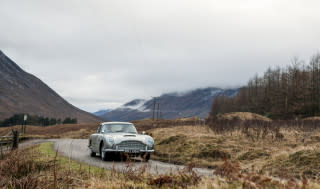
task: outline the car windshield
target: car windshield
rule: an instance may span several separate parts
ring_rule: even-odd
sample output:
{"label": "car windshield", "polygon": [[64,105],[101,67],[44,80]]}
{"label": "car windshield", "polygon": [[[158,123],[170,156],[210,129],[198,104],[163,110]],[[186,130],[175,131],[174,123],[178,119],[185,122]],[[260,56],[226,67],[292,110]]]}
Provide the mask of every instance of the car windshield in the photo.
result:
{"label": "car windshield", "polygon": [[137,134],[137,131],[134,125],[132,124],[106,124],[105,126],[104,124],[103,131],[106,133],[117,133],[117,132],[132,133]]}

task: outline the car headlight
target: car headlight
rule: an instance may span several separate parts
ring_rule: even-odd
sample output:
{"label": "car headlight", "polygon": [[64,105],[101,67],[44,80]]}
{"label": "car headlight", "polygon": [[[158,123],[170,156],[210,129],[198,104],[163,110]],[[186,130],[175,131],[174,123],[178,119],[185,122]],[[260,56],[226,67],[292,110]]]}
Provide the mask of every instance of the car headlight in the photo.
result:
{"label": "car headlight", "polygon": [[146,142],[148,146],[153,147],[154,143],[154,140],[150,137],[151,138],[146,138]]}
{"label": "car headlight", "polygon": [[113,145],[114,143],[114,139],[112,137],[108,137],[107,140],[109,143],[109,144]]}

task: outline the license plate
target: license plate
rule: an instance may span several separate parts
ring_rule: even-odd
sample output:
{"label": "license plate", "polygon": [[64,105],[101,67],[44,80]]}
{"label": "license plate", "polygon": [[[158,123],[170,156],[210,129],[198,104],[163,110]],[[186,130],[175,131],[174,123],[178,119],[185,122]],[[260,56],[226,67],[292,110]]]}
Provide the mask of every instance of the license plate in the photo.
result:
{"label": "license plate", "polygon": [[139,151],[140,150],[134,149],[124,149],[125,153],[138,153]]}

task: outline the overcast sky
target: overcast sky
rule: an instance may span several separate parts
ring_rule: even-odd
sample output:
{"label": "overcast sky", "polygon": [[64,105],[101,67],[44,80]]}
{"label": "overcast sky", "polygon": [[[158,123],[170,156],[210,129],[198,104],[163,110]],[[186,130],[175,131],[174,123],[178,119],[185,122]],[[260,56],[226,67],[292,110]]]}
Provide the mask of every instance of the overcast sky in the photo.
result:
{"label": "overcast sky", "polygon": [[0,0],[0,49],[25,70],[37,76],[71,103],[90,112],[101,109],[114,108],[134,98],[149,98],[165,92],[183,91],[206,86],[231,87],[244,85],[256,73],[263,73],[268,67],[277,65],[284,66],[289,64],[292,57],[297,56],[307,61],[311,55],[320,51],[320,0],[314,0],[125,0]]}

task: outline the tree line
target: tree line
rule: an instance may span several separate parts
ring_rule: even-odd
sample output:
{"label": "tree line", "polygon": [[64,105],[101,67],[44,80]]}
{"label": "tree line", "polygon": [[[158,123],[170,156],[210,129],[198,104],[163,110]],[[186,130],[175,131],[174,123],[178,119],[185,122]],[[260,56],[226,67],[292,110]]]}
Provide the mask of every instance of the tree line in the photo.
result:
{"label": "tree line", "polygon": [[26,124],[28,125],[43,126],[47,126],[59,124],[75,124],[77,123],[77,119],[68,117],[63,120],[61,119],[52,118],[34,115],[28,115],[27,114],[28,118],[25,124],[24,121],[24,115],[26,114],[15,114],[9,118],[5,119],[2,121],[0,121],[0,127],[4,127],[9,126]]}
{"label": "tree line", "polygon": [[251,112],[260,114],[275,119],[284,119],[301,118],[320,115],[320,54],[318,53],[311,58],[308,64],[296,58],[292,59],[292,64],[284,68],[277,67],[275,68],[270,68],[261,76],[256,75],[250,80],[246,86],[241,88],[235,97],[230,97],[220,96],[215,99],[212,105],[210,115],[212,117],[220,113],[237,112]]}

